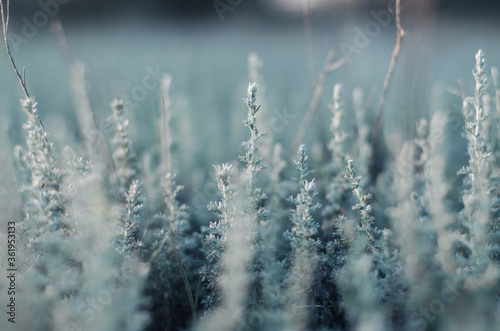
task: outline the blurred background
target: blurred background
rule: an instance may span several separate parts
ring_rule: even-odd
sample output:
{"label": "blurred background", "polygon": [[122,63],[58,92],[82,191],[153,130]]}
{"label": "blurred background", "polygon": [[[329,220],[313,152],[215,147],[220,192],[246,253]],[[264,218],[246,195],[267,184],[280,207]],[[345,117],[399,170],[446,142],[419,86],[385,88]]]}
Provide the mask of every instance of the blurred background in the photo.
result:
{"label": "blurred background", "polygon": [[[277,16],[290,15],[302,15],[305,0],[223,0],[219,1],[209,0],[107,0],[62,0],[57,2],[63,5],[60,15],[72,19],[79,18],[85,20],[94,17],[121,14],[128,12],[137,15],[153,16],[181,20],[193,20],[207,18],[214,15],[214,6],[224,4],[233,7],[242,5],[246,14],[240,13],[239,16],[252,14],[263,20],[276,20]],[[500,6],[497,1],[487,0],[472,1],[468,0],[426,0],[412,2],[419,3],[424,3],[431,6],[440,13],[449,14],[461,14],[465,15],[485,13],[491,13],[491,10],[497,10]],[[336,12],[355,11],[360,11],[378,7],[386,7],[388,2],[383,0],[310,0],[310,5],[313,10],[329,15]],[[27,0],[17,0],[11,2],[11,10],[19,15],[23,15],[36,12],[40,6],[39,1]],[[51,1],[42,0],[41,3],[51,3]],[[412,1],[407,1],[406,5]]]}
{"label": "blurred background", "polygon": [[[260,58],[262,112],[280,121],[282,129],[272,132],[275,140],[281,142],[287,151],[310,102],[325,57],[331,47],[336,50],[336,60],[343,57],[348,60],[342,67],[328,74],[320,104],[304,142],[315,149],[329,139],[329,126],[333,84],[344,84],[347,123],[353,123],[352,94],[355,87],[361,91],[369,120],[374,120],[396,36],[396,26],[389,10],[395,3],[379,0],[137,0],[12,0],[9,37],[14,56],[19,67],[26,67],[26,78],[29,92],[38,99],[41,114],[53,142],[59,147],[79,142],[77,118],[64,53],[51,28],[53,20],[61,21],[67,40],[67,50],[78,64],[85,79],[85,88],[94,110],[106,132],[106,118],[112,113],[109,105],[114,98],[123,98],[132,102],[128,110],[133,138],[137,151],[154,152],[158,145],[157,119],[159,115],[160,89],[153,78],[167,72],[172,75],[171,92],[175,163],[180,183],[190,186],[212,176],[212,165],[236,159],[247,134],[242,124],[247,112],[243,100],[249,80],[248,55],[255,52]],[[484,49],[488,65],[500,65],[500,5],[498,1],[403,0],[402,24],[407,31],[383,120],[385,139],[391,142],[390,149],[397,151],[404,139],[414,138],[416,120],[439,110],[449,112],[456,120],[461,112],[460,81],[465,91],[472,92],[474,56],[479,48]],[[22,124],[24,117],[19,104],[22,92],[3,51],[0,55],[0,118],[2,122],[2,139],[10,146],[23,142]],[[463,141],[457,139],[457,168],[465,158]],[[188,187],[188,190],[203,191],[202,187]],[[460,132],[461,123],[453,128]],[[153,88],[144,89],[146,83]]]}

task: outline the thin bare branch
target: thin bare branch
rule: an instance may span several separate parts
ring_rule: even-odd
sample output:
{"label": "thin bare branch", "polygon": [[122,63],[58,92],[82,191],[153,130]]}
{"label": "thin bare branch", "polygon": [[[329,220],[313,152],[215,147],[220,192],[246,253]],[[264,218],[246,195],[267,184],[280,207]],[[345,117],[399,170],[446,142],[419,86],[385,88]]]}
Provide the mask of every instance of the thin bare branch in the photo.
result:
{"label": "thin bare branch", "polygon": [[[372,134],[372,149],[371,158],[372,166],[376,162],[377,152],[377,140],[380,124],[385,106],[388,93],[399,56],[402,45],[402,42],[405,35],[405,31],[401,25],[400,19],[401,9],[401,0],[396,0],[396,11],[395,15],[397,30],[397,34],[396,43],[392,53],[391,60],[388,71],[385,78],[382,94],[379,105],[378,109],[378,113],[375,122]],[[371,173],[372,180],[375,180],[376,174]]]}
{"label": "thin bare branch", "polygon": [[335,70],[343,66],[347,61],[344,57],[330,64],[325,67],[325,72],[330,72]]}
{"label": "thin bare branch", "polygon": [[26,87],[25,80],[23,79],[24,73],[22,76],[17,67],[11,54],[7,35],[10,12],[9,11],[9,0],[6,1],[6,5],[7,9],[5,13],[4,8],[3,1],[0,0],[0,10],[2,18],[3,33],[6,50],[12,66],[19,80],[24,92],[25,96],[29,99],[29,94]]}
{"label": "thin bare branch", "polygon": [[[10,14],[9,16],[10,10],[10,1],[7,1],[6,6],[7,4],[7,14],[5,26],[5,31],[9,30],[8,29],[9,21]],[[3,11],[2,13],[2,18],[3,16]]]}
{"label": "thin bare branch", "polygon": [[324,90],[328,73],[341,67],[346,61],[344,57],[334,62],[332,62],[335,57],[335,53],[334,49],[330,49],[326,57],[321,71],[314,90],[313,96],[310,103],[303,120],[291,145],[289,152],[289,156],[293,157],[296,152],[299,145],[303,139],[307,132],[310,126],[311,121],[319,106],[319,103]]}
{"label": "thin bare branch", "polygon": [[[8,40],[8,28],[10,12],[10,5],[9,0],[6,0],[6,12],[4,9],[3,0],[0,0],[0,11],[2,23],[4,41],[7,54],[10,60],[12,66],[20,82],[20,84],[27,99],[31,99],[30,98],[26,85],[25,80],[25,69],[23,66],[23,73],[22,76],[19,70],[18,70],[14,60],[11,54],[10,48]],[[45,143],[48,143],[47,138],[45,132],[46,132],[42,121],[39,116],[37,116],[39,124],[44,134],[44,139]]]}

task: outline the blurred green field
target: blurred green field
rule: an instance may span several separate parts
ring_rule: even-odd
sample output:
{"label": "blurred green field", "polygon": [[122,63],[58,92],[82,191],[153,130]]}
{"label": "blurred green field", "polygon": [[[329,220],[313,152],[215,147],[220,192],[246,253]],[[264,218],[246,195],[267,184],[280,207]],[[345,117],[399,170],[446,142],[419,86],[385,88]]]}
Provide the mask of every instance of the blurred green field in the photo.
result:
{"label": "blurred green field", "polygon": [[[79,119],[64,54],[47,25],[12,54],[19,68],[26,68],[26,83],[31,96],[37,99],[42,128],[31,102],[20,105],[23,94],[5,51],[0,54],[0,146],[4,152],[0,160],[0,206],[4,222],[18,222],[20,261],[24,257],[18,308],[24,322],[38,330],[67,330],[71,324],[91,331],[104,320],[109,330],[144,329],[149,315],[147,330],[201,330],[205,325],[250,328],[253,315],[259,320],[255,329],[268,330],[311,327],[362,330],[371,325],[404,330],[451,330],[464,319],[463,330],[498,325],[500,274],[500,193],[498,189],[500,162],[500,88],[484,82],[492,65],[500,65],[500,22],[472,16],[466,18],[439,16],[403,21],[407,33],[389,93],[378,141],[372,145],[371,133],[396,37],[394,22],[369,33],[375,23],[373,14],[360,12],[313,20],[310,41],[302,20],[281,18],[274,21],[229,13],[223,22],[214,17],[179,21],[126,17],[63,23],[69,50],[83,72],[88,99],[111,147],[104,157],[100,148],[85,148]],[[319,106],[298,152],[292,144],[307,110],[326,54],[333,48],[346,63],[328,75]],[[167,73],[172,76],[170,122],[158,125],[163,114],[159,77]],[[249,54],[257,54],[262,62],[260,87],[250,86]],[[106,286],[110,286],[106,311],[88,307]],[[282,144],[284,153],[263,170],[259,157],[270,159],[274,141]],[[454,300],[437,300],[448,289],[448,281],[453,281]],[[172,129],[173,148],[160,149],[160,136],[168,138]],[[55,146],[54,159],[44,137],[45,128]],[[22,33],[20,22],[13,19],[10,32]],[[362,91],[361,105],[354,105],[353,91]],[[430,319],[420,311],[440,305]],[[125,114],[120,103],[111,108],[113,99],[125,99]],[[82,159],[71,157],[65,147],[70,145]],[[343,84],[343,97],[333,91],[337,83]],[[346,46],[356,45],[356,52],[347,55]],[[95,157],[94,171],[85,158]],[[262,139],[256,125],[268,133]],[[26,144],[25,153],[13,146]],[[418,135],[415,124],[423,118]],[[263,106],[254,120],[258,103]],[[129,153],[131,144],[138,157]],[[121,287],[121,295],[110,291]],[[467,165],[461,176],[456,171]]]}
{"label": "blurred green field", "polygon": [[[363,29],[374,18],[367,14],[327,22],[313,22],[312,39],[315,68],[314,74],[308,71],[307,39],[301,21],[255,22],[251,19],[220,21],[216,19],[181,23],[127,19],[90,22],[86,24],[66,24],[65,30],[72,56],[83,65],[89,98],[103,126],[111,111],[109,105],[114,98],[123,98],[137,86],[141,87],[150,67],[172,75],[172,95],[175,165],[181,183],[187,186],[186,192],[204,189],[196,186],[212,175],[212,165],[234,159],[246,134],[241,124],[246,112],[242,99],[249,81],[247,54],[254,52],[263,60],[262,74],[265,84],[263,112],[292,114],[283,131],[274,133],[275,139],[288,149],[312,97],[313,85],[328,49],[332,47],[337,50],[337,59],[343,55],[339,47],[342,42],[354,45],[355,27]],[[460,113],[461,99],[449,93],[446,89],[460,89],[456,79],[461,79],[468,90],[472,91],[471,66],[475,52],[482,47],[490,64],[500,63],[499,25],[495,22],[442,18],[428,24],[414,24],[407,27],[407,33],[383,121],[391,133],[406,139],[413,137],[417,120],[439,110]],[[78,143],[78,127],[66,67],[56,40],[48,26],[15,53],[17,65],[26,67],[27,84],[31,94],[37,98],[41,114],[52,140],[58,147]],[[350,62],[329,75],[321,103],[304,143],[325,142],[328,138],[329,109],[333,84],[342,82],[346,95],[359,86],[364,94],[369,115],[374,118],[395,38],[395,26],[391,23],[369,41],[368,46],[352,56]],[[2,140],[9,138],[9,145],[22,142],[21,123],[25,120],[19,105],[21,92],[6,56],[3,52],[0,56],[0,97],[2,101],[0,115],[8,133],[4,129]],[[129,109],[132,138],[138,151],[157,152],[158,133],[155,126],[159,113],[159,87],[146,92],[145,99]],[[456,152],[457,166],[449,171],[453,173],[466,156]],[[397,151],[404,139],[388,139]],[[19,32],[20,27],[13,22],[12,31]],[[463,141],[457,140],[457,149],[463,148]],[[346,114],[348,121],[354,120],[353,114]],[[346,97],[346,104],[353,101]]]}

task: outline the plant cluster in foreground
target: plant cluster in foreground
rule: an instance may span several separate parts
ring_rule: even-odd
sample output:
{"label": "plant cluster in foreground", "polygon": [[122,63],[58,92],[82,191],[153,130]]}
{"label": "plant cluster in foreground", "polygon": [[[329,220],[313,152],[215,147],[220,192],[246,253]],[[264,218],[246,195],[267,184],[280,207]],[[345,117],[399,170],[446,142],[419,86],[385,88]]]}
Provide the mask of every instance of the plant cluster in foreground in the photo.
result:
{"label": "plant cluster in foreground", "polygon": [[[348,112],[340,84],[334,86],[329,141],[321,142],[328,153],[312,180],[311,155],[303,144],[298,148],[294,181],[285,178],[290,164],[281,159],[281,144],[266,140],[265,156],[260,155],[263,133],[258,117],[265,111],[257,103],[258,86],[250,83],[245,100],[247,116],[243,123],[249,136],[237,161],[214,166],[218,198],[209,204],[210,219],[200,219],[188,208],[193,199],[177,182],[174,174],[176,151],[172,150],[171,103],[164,101],[159,133],[162,151],[158,167],[141,167],[138,160],[150,151],[136,150],[130,137],[127,105],[115,100],[111,106],[109,149],[111,169],[105,170],[91,147],[68,149],[60,159],[41,122],[35,98],[23,99],[26,144],[13,149],[23,207],[17,222],[19,266],[18,298],[20,305],[16,329],[25,330],[361,330],[500,330],[500,228],[499,214],[500,135],[500,93],[497,69],[488,72],[483,52],[478,51],[473,72],[475,92],[463,100],[464,135],[468,161],[453,179],[446,174],[447,118],[441,112],[419,122],[415,139],[405,142],[398,155],[392,155],[375,184],[363,178],[370,168],[369,121],[363,113],[359,89],[353,92],[357,134],[346,143],[349,130],[343,115]],[[166,75],[162,99],[168,100],[171,77]],[[152,180],[159,183],[157,191],[146,184]],[[6,279],[1,279],[0,287],[6,289]]]}

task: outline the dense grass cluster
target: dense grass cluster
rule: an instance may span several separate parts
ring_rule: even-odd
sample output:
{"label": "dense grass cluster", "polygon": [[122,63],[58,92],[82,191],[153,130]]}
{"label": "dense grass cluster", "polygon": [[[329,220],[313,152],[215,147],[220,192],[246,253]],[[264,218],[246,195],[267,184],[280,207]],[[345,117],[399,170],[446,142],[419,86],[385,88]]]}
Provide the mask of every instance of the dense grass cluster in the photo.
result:
{"label": "dense grass cluster", "polygon": [[[449,118],[439,111],[417,123],[417,137],[404,143],[397,156],[372,154],[371,124],[359,90],[352,91],[353,101],[348,103],[340,83],[333,88],[329,139],[319,142],[320,158],[301,144],[293,160],[285,160],[282,147],[266,129],[266,107],[260,107],[259,82],[250,84],[240,110],[248,113],[243,125],[248,131],[239,156],[213,167],[218,197],[207,206],[210,213],[193,213],[189,207],[195,198],[176,181],[176,158],[182,151],[172,149],[170,89],[171,77],[164,75],[157,132],[159,145],[145,150],[135,148],[129,134],[128,106],[118,99],[112,102],[107,125],[113,132],[107,137],[91,112],[84,91],[74,84],[80,122],[80,145],[56,152],[41,121],[35,98],[23,99],[25,145],[12,148],[22,209],[17,214],[19,272],[18,285],[18,317],[14,327],[2,317],[2,329],[33,330],[495,330],[500,328],[500,191],[500,88],[497,68],[487,68],[482,50],[477,52],[473,76],[476,85],[472,96],[463,95],[462,121],[468,161],[456,176],[448,176],[446,154]],[[262,81],[257,55],[250,56],[250,76]],[[349,124],[344,115],[347,111],[355,113],[355,121]],[[0,278],[0,290],[5,293],[8,280]],[[152,159],[145,167],[141,160]]]}

